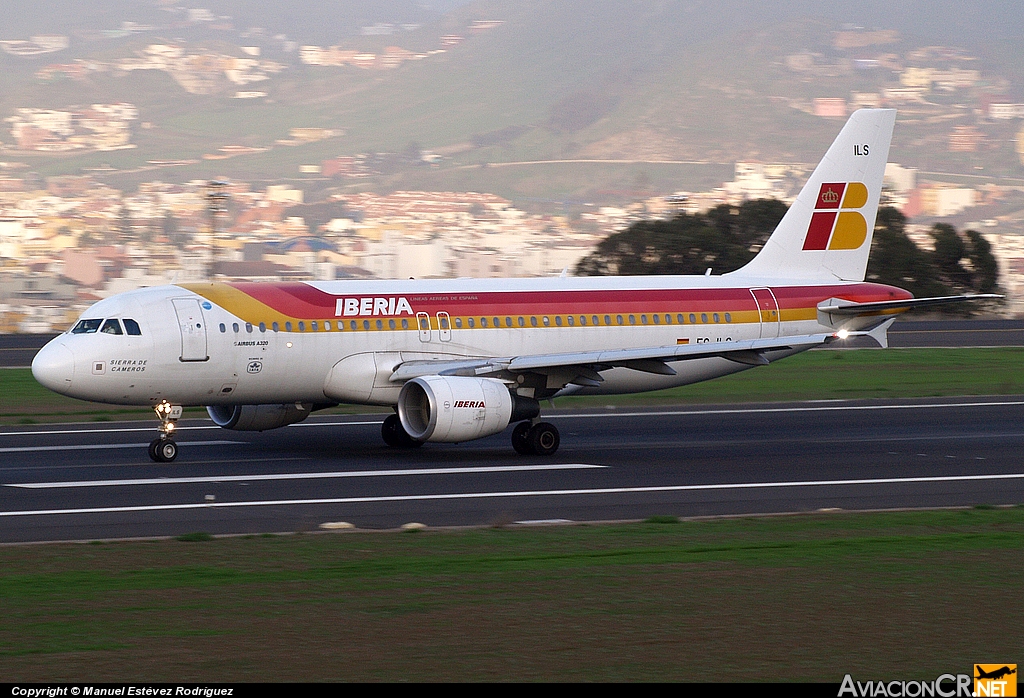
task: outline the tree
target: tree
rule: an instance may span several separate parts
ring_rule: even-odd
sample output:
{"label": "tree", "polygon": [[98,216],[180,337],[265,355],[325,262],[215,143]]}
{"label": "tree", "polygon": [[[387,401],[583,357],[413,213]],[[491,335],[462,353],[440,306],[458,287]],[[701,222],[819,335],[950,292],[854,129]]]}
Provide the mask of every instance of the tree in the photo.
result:
{"label": "tree", "polygon": [[580,261],[575,271],[579,275],[703,274],[709,266],[720,273],[736,269],[752,259],[785,214],[787,207],[781,201],[747,201],[738,206],[721,205],[704,214],[682,214],[670,220],[638,221],[625,230],[611,235],[600,243],[595,251]]}
{"label": "tree", "polygon": [[928,253],[918,247],[905,233],[906,218],[897,208],[883,207],[878,211],[873,239],[867,267],[866,279],[870,281],[904,288],[918,297],[927,297],[950,295],[950,289],[940,281],[934,264]]}
{"label": "tree", "polygon": [[[709,266],[718,274],[738,269],[752,259],[763,246],[787,211],[785,203],[770,199],[745,202],[739,206],[721,205],[703,214],[682,214],[671,220],[638,221],[625,230],[609,236],[576,266],[576,275],[621,275],[702,274]],[[907,289],[916,297],[998,292],[998,267],[989,243],[976,231],[957,232],[952,226],[937,224],[931,232],[935,245],[935,252],[920,249],[906,234],[906,217],[893,207],[881,207],[878,212],[866,273],[866,280]],[[945,311],[958,314],[973,313],[985,308],[976,304],[961,304]]]}
{"label": "tree", "polygon": [[965,234],[969,242],[968,256],[973,272],[972,288],[981,293],[998,293],[1000,289],[998,283],[998,264],[992,252],[991,244],[979,233],[973,230],[966,230]]}

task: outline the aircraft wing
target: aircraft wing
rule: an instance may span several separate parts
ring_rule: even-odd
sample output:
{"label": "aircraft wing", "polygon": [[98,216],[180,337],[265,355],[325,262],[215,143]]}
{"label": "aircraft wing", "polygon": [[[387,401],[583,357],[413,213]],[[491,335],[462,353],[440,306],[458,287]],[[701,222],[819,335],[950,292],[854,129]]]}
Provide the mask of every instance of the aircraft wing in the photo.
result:
{"label": "aircraft wing", "polygon": [[390,382],[404,382],[420,376],[441,375],[489,377],[508,377],[523,373],[550,373],[570,369],[564,375],[573,374],[565,382],[596,386],[602,379],[597,371],[618,367],[624,367],[645,372],[666,375],[676,375],[669,362],[716,356],[749,365],[764,365],[769,363],[766,352],[809,349],[838,339],[835,333],[763,339],[695,344],[672,345],[643,348],[544,354],[462,360],[412,361],[401,364],[390,377]]}

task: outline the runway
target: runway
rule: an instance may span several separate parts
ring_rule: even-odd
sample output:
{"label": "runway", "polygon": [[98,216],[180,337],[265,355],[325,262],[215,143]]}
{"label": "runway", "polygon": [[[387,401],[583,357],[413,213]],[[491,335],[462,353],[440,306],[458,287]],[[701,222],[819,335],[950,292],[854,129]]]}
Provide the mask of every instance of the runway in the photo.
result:
{"label": "runway", "polygon": [[264,433],[230,432],[203,421],[182,421],[178,437],[182,455],[172,464],[155,464],[148,460],[146,446],[155,433],[155,422],[98,423],[0,429],[0,542],[100,539],[192,533],[253,533],[313,530],[326,523],[349,522],[360,528],[393,528],[412,521],[437,526],[640,519],[655,515],[693,516],[861,509],[1024,503],[1024,397],[1014,398],[826,402],[548,413],[563,435],[561,448],[554,458],[516,456],[505,433],[466,444],[428,444],[414,451],[391,450],[379,440],[381,415],[313,417],[297,425]]}

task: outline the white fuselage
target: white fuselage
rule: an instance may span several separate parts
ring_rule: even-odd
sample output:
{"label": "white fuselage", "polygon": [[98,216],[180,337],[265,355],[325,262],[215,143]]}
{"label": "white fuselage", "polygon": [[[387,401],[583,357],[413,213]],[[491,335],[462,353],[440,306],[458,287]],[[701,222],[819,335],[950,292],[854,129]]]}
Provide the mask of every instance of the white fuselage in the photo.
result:
{"label": "white fuselage", "polygon": [[[389,380],[397,365],[414,361],[516,356],[723,342],[834,331],[835,327],[821,322],[815,305],[831,297],[862,301],[891,299],[896,288],[864,283],[810,284],[778,281],[739,286],[728,276],[712,277],[627,277],[501,280],[347,281],[300,284],[196,284],[158,287],[123,293],[97,303],[81,316],[84,320],[118,320],[120,335],[97,330],[63,333],[41,350],[32,366],[38,381],[58,392],[90,401],[149,406],[165,401],[181,405],[331,403],[395,404],[402,384]],[[636,392],[687,384],[750,368],[719,356],[671,362],[676,376],[618,367],[600,371],[600,384],[574,383],[557,369],[541,372],[520,386],[520,393],[543,398],[557,391],[589,394]],[[127,319],[136,321],[141,333],[129,335]],[[769,355],[774,359],[792,353],[781,350]]]}

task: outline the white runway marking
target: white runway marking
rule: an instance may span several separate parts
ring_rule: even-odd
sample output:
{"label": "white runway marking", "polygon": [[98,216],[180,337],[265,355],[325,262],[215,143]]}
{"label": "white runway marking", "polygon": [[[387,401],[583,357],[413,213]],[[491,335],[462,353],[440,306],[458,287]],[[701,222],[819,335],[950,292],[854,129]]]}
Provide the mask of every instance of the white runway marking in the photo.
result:
{"label": "white runway marking", "polygon": [[707,415],[818,412],[900,410],[1005,406],[1015,406],[1024,405],[1024,401],[985,402],[889,405],[835,405],[778,407],[718,409],[679,410],[647,412],[619,412],[611,411],[603,413],[577,414],[555,414],[545,415],[543,419],[577,419],[623,417]]}
{"label": "white runway marking", "polygon": [[372,503],[389,502],[455,500],[502,498],[570,496],[665,492],[782,488],[795,487],[876,485],[881,484],[910,484],[1024,479],[1024,473],[1006,474],[890,478],[744,483],[635,487],[479,492],[444,494],[398,495],[312,499],[220,502],[87,508],[9,511],[0,512],[0,517],[118,513],[200,509],[205,508],[230,508],[276,506]]}
{"label": "white runway marking", "polygon": [[6,487],[29,489],[51,489],[116,486],[153,485],[231,482],[243,482],[318,479],[453,474],[516,472],[606,468],[610,466],[587,464],[543,464],[539,465],[461,467],[349,471],[302,473],[286,473],[251,475],[235,475],[104,480],[7,484]]}
{"label": "white runway marking", "polygon": [[[17,447],[8,447],[0,448],[0,453],[38,452],[53,451],[86,450],[127,449],[146,449],[149,444],[145,443],[137,443],[123,444],[96,444],[49,446]],[[180,446],[203,446],[222,445],[243,444],[247,442],[225,440],[209,440],[211,441],[175,442]]]}
{"label": "white runway marking", "polygon": [[[545,415],[543,419],[598,419],[602,418],[705,415],[754,414],[817,412],[901,410],[1018,406],[1024,405],[1024,401],[1007,401],[966,402],[922,404],[872,405],[849,405],[831,404],[769,407],[718,409],[688,409],[653,411],[624,412],[610,411],[598,413],[562,413]],[[0,436],[35,436],[52,434],[156,432],[155,421],[152,426],[135,428],[106,428],[19,431],[11,432],[0,431]],[[314,421],[291,424],[287,428],[366,426],[380,425],[383,419],[366,421]],[[220,429],[215,425],[178,426],[179,431]]]}

